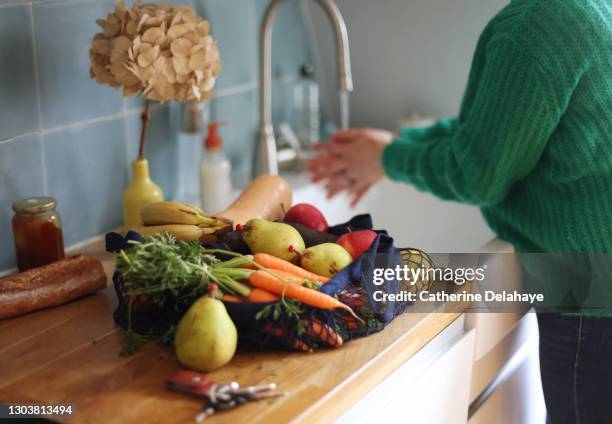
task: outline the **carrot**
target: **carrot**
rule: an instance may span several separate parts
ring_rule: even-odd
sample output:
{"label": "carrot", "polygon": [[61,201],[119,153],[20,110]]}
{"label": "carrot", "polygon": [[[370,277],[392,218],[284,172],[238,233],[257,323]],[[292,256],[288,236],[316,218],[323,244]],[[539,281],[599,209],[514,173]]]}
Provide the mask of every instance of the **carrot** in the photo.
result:
{"label": "carrot", "polygon": [[285,282],[265,271],[258,270],[252,272],[248,280],[250,284],[254,286],[288,298],[297,300],[302,303],[322,309],[331,309],[340,308],[348,312],[357,319],[361,320],[350,307],[342,303],[333,297],[315,290],[304,287],[298,284],[293,284],[290,282]]}
{"label": "carrot", "polygon": [[316,339],[329,345],[336,348],[343,346],[343,340],[341,336],[327,324],[323,324],[317,320],[313,320],[308,327],[306,332],[310,338]]}
{"label": "carrot", "polygon": [[247,299],[249,302],[254,303],[275,302],[280,300],[279,296],[266,290],[258,288],[253,288]]}
{"label": "carrot", "polygon": [[[294,284],[303,285],[310,280],[292,273],[284,271],[272,269],[264,269],[260,270],[275,278],[285,283],[290,283]],[[316,287],[315,288],[320,286],[323,283],[316,281],[312,284]]]}
{"label": "carrot", "polygon": [[244,300],[237,296],[229,294],[223,294],[222,298],[220,298],[224,301],[228,302],[232,302],[236,303],[243,302],[243,301]]}
{"label": "carrot", "polygon": [[254,261],[264,267],[275,270],[285,271],[307,279],[325,283],[329,281],[329,277],[322,276],[308,271],[287,261],[269,254],[261,253],[254,254]]}
{"label": "carrot", "polygon": [[[280,270],[272,269],[268,269],[263,271],[266,272],[270,275],[275,277],[279,280],[292,283],[302,285],[308,280],[305,278],[289,272]],[[315,282],[320,283],[321,282]]]}
{"label": "carrot", "polygon": [[356,320],[352,317],[347,317],[342,319],[343,322],[345,326],[348,330],[356,330],[360,328],[362,324]]}
{"label": "carrot", "polygon": [[366,298],[367,294],[361,288],[359,291],[350,293],[343,292],[339,295],[339,299],[344,303],[353,308],[360,308],[365,306],[366,302]]}
{"label": "carrot", "polygon": [[308,346],[305,342],[299,339],[289,335],[287,331],[277,327],[273,327],[271,324],[267,324],[263,329],[263,331],[270,334],[274,337],[282,340],[289,344],[291,348],[298,351],[307,352],[313,352],[313,349]]}

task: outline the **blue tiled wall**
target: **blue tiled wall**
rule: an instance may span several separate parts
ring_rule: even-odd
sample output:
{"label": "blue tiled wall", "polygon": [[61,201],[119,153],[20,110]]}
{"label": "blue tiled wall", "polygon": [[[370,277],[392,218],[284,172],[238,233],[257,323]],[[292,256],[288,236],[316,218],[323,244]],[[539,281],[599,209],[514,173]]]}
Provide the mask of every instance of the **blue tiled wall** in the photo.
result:
{"label": "blue tiled wall", "polygon": [[[122,99],[120,93],[107,86],[96,85],[90,78],[88,51],[91,38],[98,29],[94,21],[113,9],[114,0],[0,0],[0,270],[13,267],[15,263],[11,223],[11,203],[17,198],[47,194],[58,199],[66,244],[71,245],[119,226],[122,220],[121,195],[130,178],[130,163],[135,155],[140,127],[139,115],[142,99]],[[258,78],[257,72],[259,23],[267,0],[183,0],[170,3],[188,3],[209,20],[222,55],[223,69],[217,85],[217,97],[208,105],[212,118],[227,121],[230,125],[221,130],[236,177],[244,179],[250,174],[257,129],[257,112]],[[153,178],[162,188],[168,199],[173,197],[177,185],[176,105],[155,105],[146,150]],[[294,75],[300,64],[312,60],[300,12],[299,0],[288,0],[279,13],[274,39],[274,66],[276,75]]]}

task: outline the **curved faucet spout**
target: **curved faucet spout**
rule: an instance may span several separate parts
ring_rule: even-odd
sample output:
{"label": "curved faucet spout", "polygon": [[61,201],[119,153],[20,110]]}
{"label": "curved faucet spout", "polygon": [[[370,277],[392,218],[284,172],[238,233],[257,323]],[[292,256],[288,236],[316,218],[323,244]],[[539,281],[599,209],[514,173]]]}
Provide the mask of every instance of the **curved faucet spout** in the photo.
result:
{"label": "curved faucet spout", "polygon": [[318,1],[327,14],[333,26],[335,32],[338,58],[338,66],[339,90],[345,92],[353,92],[353,87],[352,74],[351,69],[349,44],[347,31],[345,22],[336,4],[331,0],[320,0]]}
{"label": "curved faucet spout", "polygon": [[[260,94],[259,104],[260,114],[259,142],[257,150],[257,159],[255,165],[255,175],[268,174],[276,175],[278,171],[277,151],[272,118],[272,57],[272,35],[274,20],[278,9],[285,0],[271,0],[265,12],[261,27],[260,40],[260,60],[259,64]],[[337,43],[339,88],[341,92],[349,92],[353,90],[353,84],[351,71],[349,45],[346,27],[344,20],[333,0],[317,0],[328,16],[334,28]]]}

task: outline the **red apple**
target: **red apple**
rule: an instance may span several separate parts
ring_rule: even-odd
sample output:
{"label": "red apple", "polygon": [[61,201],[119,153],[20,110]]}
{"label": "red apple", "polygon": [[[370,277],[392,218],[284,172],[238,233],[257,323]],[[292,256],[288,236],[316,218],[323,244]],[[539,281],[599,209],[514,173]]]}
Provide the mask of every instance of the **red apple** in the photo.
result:
{"label": "red apple", "polygon": [[338,238],[339,239],[335,242],[345,248],[350,254],[354,260],[361,256],[371,245],[377,234],[375,231],[369,230],[360,230],[347,233]]}
{"label": "red apple", "polygon": [[286,223],[296,223],[317,231],[325,232],[328,230],[329,226],[323,214],[314,206],[310,204],[302,203],[293,206],[288,210],[283,220]]}

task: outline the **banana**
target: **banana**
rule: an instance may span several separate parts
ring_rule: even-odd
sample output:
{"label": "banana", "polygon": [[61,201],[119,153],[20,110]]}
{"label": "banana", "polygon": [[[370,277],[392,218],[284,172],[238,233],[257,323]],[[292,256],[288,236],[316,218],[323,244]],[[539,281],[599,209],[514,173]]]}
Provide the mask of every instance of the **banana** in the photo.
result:
{"label": "banana", "polygon": [[204,234],[213,234],[220,230],[222,227],[214,226],[216,227],[199,227],[201,230],[203,235]]}
{"label": "banana", "polygon": [[208,233],[209,228],[201,228],[195,225],[177,224],[168,224],[164,225],[138,226],[131,229],[131,230],[136,232],[143,236],[147,236],[162,232],[168,232],[174,234],[177,240],[182,241],[191,241],[200,240],[201,237]]}
{"label": "banana", "polygon": [[173,224],[198,225],[198,226],[209,227],[219,226],[222,222],[215,218],[208,216],[200,209],[191,205],[172,202],[155,202],[144,206],[141,210],[141,218],[144,225],[149,226]]}

